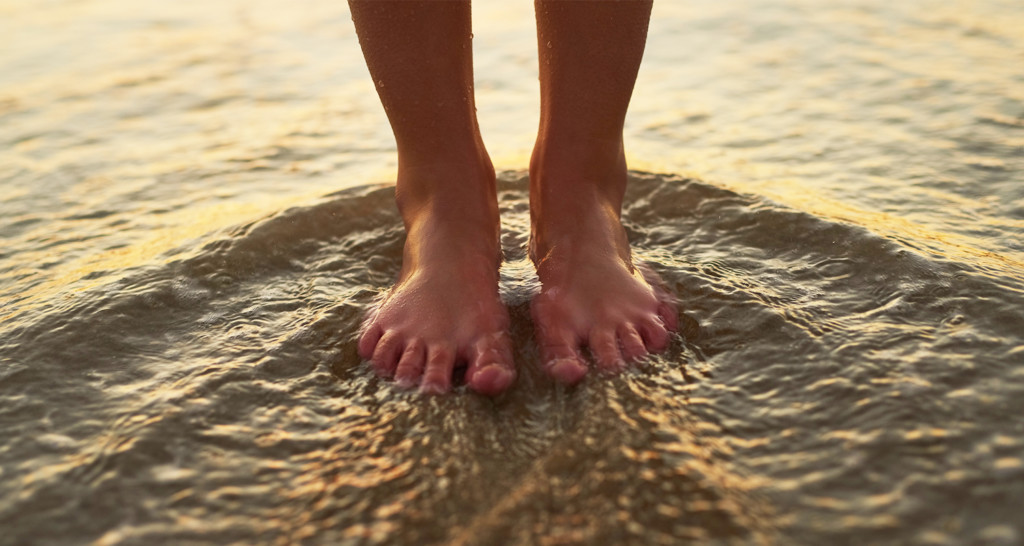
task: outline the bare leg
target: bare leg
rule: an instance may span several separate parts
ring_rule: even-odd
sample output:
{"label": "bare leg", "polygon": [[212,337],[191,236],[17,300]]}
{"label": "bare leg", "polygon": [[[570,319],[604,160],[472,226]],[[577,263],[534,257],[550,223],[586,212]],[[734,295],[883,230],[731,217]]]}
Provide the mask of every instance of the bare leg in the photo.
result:
{"label": "bare leg", "polygon": [[466,1],[410,1],[350,0],[350,7],[367,64],[396,137],[399,163],[396,196],[407,234],[399,280],[377,310],[368,318],[359,343],[360,354],[371,362],[378,373],[408,387],[419,385],[424,392],[445,392],[451,389],[452,371],[457,362],[466,362],[468,386],[487,395],[504,391],[514,380],[507,312],[498,295],[498,269],[500,262],[499,224],[494,171],[479,134],[473,92],[470,4]]}
{"label": "bare leg", "polygon": [[541,111],[540,127],[530,166],[531,232],[530,251],[543,287],[532,308],[542,358],[549,373],[562,383],[573,384],[584,377],[588,369],[579,349],[587,345],[599,369],[621,370],[628,361],[665,349],[678,317],[671,297],[659,288],[653,272],[635,266],[619,217],[627,181],[622,132],[625,116],[645,44],[651,1],[581,1],[535,0],[540,61]]}

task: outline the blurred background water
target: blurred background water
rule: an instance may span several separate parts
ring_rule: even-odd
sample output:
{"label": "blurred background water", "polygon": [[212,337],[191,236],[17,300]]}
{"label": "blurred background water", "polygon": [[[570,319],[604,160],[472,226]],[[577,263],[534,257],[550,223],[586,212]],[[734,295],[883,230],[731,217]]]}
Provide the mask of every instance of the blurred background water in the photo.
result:
{"label": "blurred background water", "polygon": [[46,0],[0,0],[0,529],[4,544],[295,543],[589,543],[1016,544],[1024,541],[1024,248],[1024,8],[1010,0],[822,3],[810,0],[657,2],[625,134],[634,176],[625,215],[637,254],[652,263],[681,298],[685,327],[669,351],[619,378],[592,377],[574,390],[554,386],[538,369],[527,302],[538,286],[523,252],[528,224],[524,173],[537,121],[536,48],[530,2],[478,2],[474,9],[477,99],[483,134],[499,169],[506,252],[501,293],[511,308],[520,381],[498,401],[465,393],[427,399],[377,380],[355,355],[354,340],[364,310],[397,273],[402,234],[387,185],[395,170],[394,143],[362,60],[345,2]]}

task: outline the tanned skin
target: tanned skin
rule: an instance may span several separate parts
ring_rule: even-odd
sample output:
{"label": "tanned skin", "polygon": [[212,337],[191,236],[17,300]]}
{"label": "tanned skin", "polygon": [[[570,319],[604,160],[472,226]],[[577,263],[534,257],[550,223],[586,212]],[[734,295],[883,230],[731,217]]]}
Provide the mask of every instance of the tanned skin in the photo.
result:
{"label": "tanned skin", "polygon": [[[494,396],[511,386],[516,376],[508,332],[509,316],[498,295],[499,223],[494,170],[480,135],[474,104],[470,6],[468,0],[349,0],[362,50],[394,133],[398,151],[397,202],[407,233],[399,279],[378,308],[368,317],[358,347],[380,375],[428,393],[443,393],[451,390],[453,369],[457,362],[467,363],[466,382],[476,392]],[[625,116],[645,44],[652,2],[641,0],[609,1],[536,0],[542,116],[530,167],[531,255],[543,287],[531,307],[543,364],[553,378],[568,385],[578,383],[592,366],[613,372],[650,353],[664,350],[676,325],[676,307],[652,272],[634,263],[620,217],[627,176],[622,134]],[[592,359],[583,356],[588,346]]]}

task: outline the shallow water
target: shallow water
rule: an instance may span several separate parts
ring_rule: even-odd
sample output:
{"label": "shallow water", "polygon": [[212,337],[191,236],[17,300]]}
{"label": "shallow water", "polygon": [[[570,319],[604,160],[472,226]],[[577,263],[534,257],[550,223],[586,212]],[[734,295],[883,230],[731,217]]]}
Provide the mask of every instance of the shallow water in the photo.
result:
{"label": "shallow water", "polygon": [[1019,508],[1024,502],[1024,116],[1024,12],[1014,2],[713,2],[658,3],[626,133],[634,171],[624,218],[638,256],[651,263],[681,298],[683,329],[668,351],[620,377],[593,377],[566,391],[540,373],[527,305],[538,284],[523,251],[529,225],[523,168],[536,122],[536,73],[530,3],[476,3],[478,101],[484,134],[499,165],[505,254],[501,290],[511,312],[519,381],[497,401],[466,393],[424,398],[377,379],[354,353],[359,319],[398,271],[402,233],[391,199],[393,142],[364,69],[344,2],[309,2],[301,11],[273,2],[177,2],[170,6],[98,1],[0,4],[0,80],[0,522],[2,544],[297,543],[585,543],[1016,544],[1024,540]]}

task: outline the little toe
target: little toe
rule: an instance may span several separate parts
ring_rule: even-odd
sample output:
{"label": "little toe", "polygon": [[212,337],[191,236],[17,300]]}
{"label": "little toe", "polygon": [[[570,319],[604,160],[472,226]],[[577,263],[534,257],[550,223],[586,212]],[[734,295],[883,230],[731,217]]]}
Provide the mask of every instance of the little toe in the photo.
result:
{"label": "little toe", "polygon": [[514,381],[516,376],[510,344],[506,334],[499,335],[480,340],[474,348],[466,375],[466,382],[471,389],[482,394],[493,396],[505,391]]}
{"label": "little toe", "polygon": [[630,361],[635,361],[647,355],[648,353],[642,337],[635,327],[630,324],[625,324],[619,328],[618,335],[624,357]]}
{"label": "little toe", "polygon": [[426,364],[420,388],[421,392],[429,394],[440,394],[447,393],[451,388],[451,378],[454,365],[455,355],[452,349],[444,345],[434,345],[428,347]]}
{"label": "little toe", "polygon": [[361,358],[365,360],[370,360],[383,333],[383,331],[378,324],[373,324],[366,329],[362,334],[358,342],[358,353]]}
{"label": "little toe", "polygon": [[678,330],[678,315],[676,305],[669,299],[664,299],[658,304],[657,313],[662,320],[666,329],[669,331],[673,332]]}
{"label": "little toe", "polygon": [[648,352],[653,353],[658,353],[663,351],[667,348],[669,340],[669,334],[664,324],[660,318],[652,317],[639,322],[639,331],[643,339]]}
{"label": "little toe", "polygon": [[617,371],[625,368],[625,363],[614,330],[595,328],[589,339],[589,347],[597,365],[601,369],[607,371]]}
{"label": "little toe", "polygon": [[377,374],[383,377],[391,377],[397,365],[398,358],[403,348],[403,344],[401,336],[393,332],[386,332],[380,339],[375,348],[371,360],[373,367]]}
{"label": "little toe", "polygon": [[415,339],[408,343],[399,360],[395,372],[395,379],[398,385],[404,388],[411,388],[418,384],[420,378],[423,373],[425,356],[425,350],[422,342],[417,339]]}

